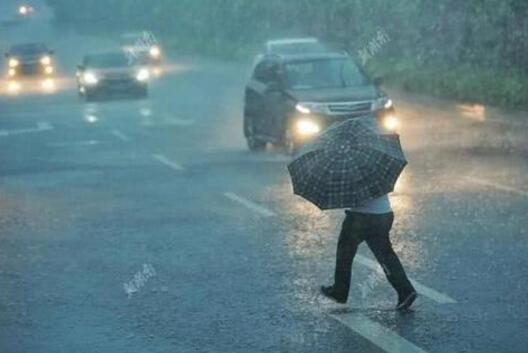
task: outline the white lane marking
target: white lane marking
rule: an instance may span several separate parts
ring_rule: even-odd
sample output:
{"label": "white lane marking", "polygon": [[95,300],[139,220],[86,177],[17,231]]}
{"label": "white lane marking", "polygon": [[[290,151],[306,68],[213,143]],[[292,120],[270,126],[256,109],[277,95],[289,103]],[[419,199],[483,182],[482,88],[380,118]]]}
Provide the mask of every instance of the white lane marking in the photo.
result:
{"label": "white lane marking", "polygon": [[240,204],[253,211],[265,217],[271,217],[276,215],[274,212],[255,203],[249,200],[235,194],[236,193],[230,192],[224,192],[224,196],[232,201],[233,201]]}
{"label": "white lane marking", "polygon": [[360,314],[355,314],[337,315],[333,314],[329,316],[346,326],[386,352],[389,353],[427,353],[426,351],[387,328],[379,324]]}
{"label": "white lane marking", "polygon": [[37,125],[37,129],[41,131],[50,130],[54,129],[53,128],[53,126],[48,122],[38,122]]}
{"label": "white lane marking", "polygon": [[149,117],[153,114],[152,113],[151,109],[146,107],[142,107],[140,110],[140,115],[144,117]]}
{"label": "white lane marking", "polygon": [[94,140],[87,140],[85,141],[80,141],[64,142],[52,143],[48,143],[47,146],[54,147],[62,148],[65,147],[75,147],[90,146],[94,146],[100,144],[100,141]]}
{"label": "white lane marking", "polygon": [[9,136],[30,133],[40,132],[53,130],[53,127],[50,123],[46,122],[38,122],[36,128],[19,129],[13,130],[0,130],[0,136]]}
{"label": "white lane marking", "polygon": [[[419,294],[423,295],[436,302],[440,304],[453,304],[458,302],[447,295],[428,287],[413,279],[409,279]],[[383,275],[383,271],[381,267],[377,262],[370,259],[364,256],[357,254],[355,259],[358,263],[374,270]]]}
{"label": "white lane marking", "polygon": [[152,157],[157,160],[161,163],[170,168],[177,171],[183,171],[184,169],[182,166],[175,162],[169,159],[165,156],[160,154],[152,154]]}
{"label": "white lane marking", "polygon": [[124,142],[126,142],[130,141],[130,138],[120,131],[118,130],[112,130],[111,133],[113,135],[120,140]]}
{"label": "white lane marking", "polygon": [[194,124],[194,120],[189,119],[185,119],[174,117],[167,117],[164,121],[164,123],[168,125],[183,126],[189,126],[193,124]]}
{"label": "white lane marking", "polygon": [[516,194],[522,196],[528,197],[528,191],[526,191],[509,186],[477,178],[471,177],[464,177],[463,179],[476,184],[493,188],[497,190],[504,191]]}

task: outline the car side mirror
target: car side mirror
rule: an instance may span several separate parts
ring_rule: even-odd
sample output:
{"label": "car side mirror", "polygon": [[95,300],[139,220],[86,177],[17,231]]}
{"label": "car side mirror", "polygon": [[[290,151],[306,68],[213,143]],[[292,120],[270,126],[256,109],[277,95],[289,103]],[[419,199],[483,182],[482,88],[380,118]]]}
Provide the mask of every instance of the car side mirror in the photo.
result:
{"label": "car side mirror", "polygon": [[378,77],[374,78],[373,82],[375,86],[380,86],[382,85],[384,81],[383,77]]}

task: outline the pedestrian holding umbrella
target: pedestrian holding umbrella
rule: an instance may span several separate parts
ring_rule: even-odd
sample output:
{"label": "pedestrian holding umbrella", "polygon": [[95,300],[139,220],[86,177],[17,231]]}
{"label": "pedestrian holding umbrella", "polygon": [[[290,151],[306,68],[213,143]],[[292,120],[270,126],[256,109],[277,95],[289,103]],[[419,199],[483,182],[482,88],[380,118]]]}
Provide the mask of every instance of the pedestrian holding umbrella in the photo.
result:
{"label": "pedestrian holding umbrella", "polygon": [[321,287],[322,293],[327,297],[341,303],[347,302],[351,276],[351,267],[357,248],[362,241],[366,242],[385,272],[387,278],[398,294],[397,310],[408,309],[417,297],[416,291],[407,277],[399,259],[392,247],[389,236],[394,217],[388,196],[407,163],[400,144],[398,134],[380,135],[375,117],[368,117],[347,120],[331,127],[316,140],[305,148],[301,155],[287,166],[292,180],[294,193],[308,200],[323,210],[345,208],[346,215],[338,241],[334,285]]}

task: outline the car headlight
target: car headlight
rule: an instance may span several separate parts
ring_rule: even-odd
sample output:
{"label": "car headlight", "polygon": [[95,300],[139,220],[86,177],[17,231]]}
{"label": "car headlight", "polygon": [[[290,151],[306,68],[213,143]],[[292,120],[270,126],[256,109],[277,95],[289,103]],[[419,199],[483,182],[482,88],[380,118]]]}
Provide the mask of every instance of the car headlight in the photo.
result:
{"label": "car headlight", "polygon": [[44,56],[40,59],[40,63],[43,65],[50,65],[51,63],[51,57],[47,55],[45,56]]}
{"label": "car headlight", "polygon": [[8,81],[8,89],[9,93],[17,93],[21,88],[21,84],[18,82],[14,81],[10,81],[9,83]]}
{"label": "car headlight", "polygon": [[16,70],[14,68],[10,68],[8,71],[8,76],[10,77],[14,77],[16,74]]}
{"label": "car headlight", "polygon": [[148,69],[144,68],[143,68],[139,70],[136,76],[136,78],[137,80],[142,82],[146,81],[150,78],[150,74]]}
{"label": "car headlight", "polygon": [[25,6],[20,6],[19,9],[19,13],[22,15],[26,15],[28,12],[28,8]]}
{"label": "car headlight", "polygon": [[98,79],[96,75],[92,72],[85,72],[82,77],[85,84],[90,85],[94,85],[98,83]]}
{"label": "car headlight", "polygon": [[323,103],[309,102],[299,102],[295,107],[297,111],[303,114],[320,113],[324,114],[328,114],[329,112],[328,107],[327,105]]}
{"label": "car headlight", "polygon": [[46,74],[50,75],[51,74],[54,72],[54,68],[51,66],[46,66],[44,70]]}
{"label": "car headlight", "polygon": [[155,46],[154,46],[150,48],[149,52],[150,56],[154,58],[158,58],[161,54],[161,51],[159,47]]}
{"label": "car headlight", "polygon": [[55,87],[55,82],[51,79],[47,78],[41,82],[41,87],[45,90],[53,90]]}
{"label": "car headlight", "polygon": [[308,136],[317,134],[321,131],[321,127],[315,122],[311,120],[307,119],[301,119],[296,122],[295,127],[295,131],[300,135],[304,136]]}
{"label": "car headlight", "polygon": [[393,115],[389,115],[385,117],[382,122],[384,128],[389,131],[392,132],[396,131],[398,128],[400,124],[400,123],[397,117]]}
{"label": "car headlight", "polygon": [[387,97],[382,97],[375,100],[372,105],[372,110],[375,111],[385,109],[391,109],[389,108],[393,107],[393,101]]}
{"label": "car headlight", "polygon": [[14,68],[18,66],[20,64],[18,60],[14,58],[13,58],[9,59],[9,60],[8,64],[10,68]]}

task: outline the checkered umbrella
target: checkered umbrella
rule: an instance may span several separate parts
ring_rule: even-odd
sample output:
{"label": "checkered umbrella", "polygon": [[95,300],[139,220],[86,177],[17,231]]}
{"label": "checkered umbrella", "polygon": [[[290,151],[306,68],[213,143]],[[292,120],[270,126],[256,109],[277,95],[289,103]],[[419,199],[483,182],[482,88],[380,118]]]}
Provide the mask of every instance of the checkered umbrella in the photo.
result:
{"label": "checkered umbrella", "polygon": [[381,135],[362,119],[356,119],[337,124],[331,127],[309,146],[303,154],[288,165],[288,169],[292,180],[294,193],[313,203],[321,209],[332,209],[354,207],[365,201],[384,195],[394,190],[394,186],[403,169],[407,163],[401,147],[398,135],[394,134],[386,135]]}

